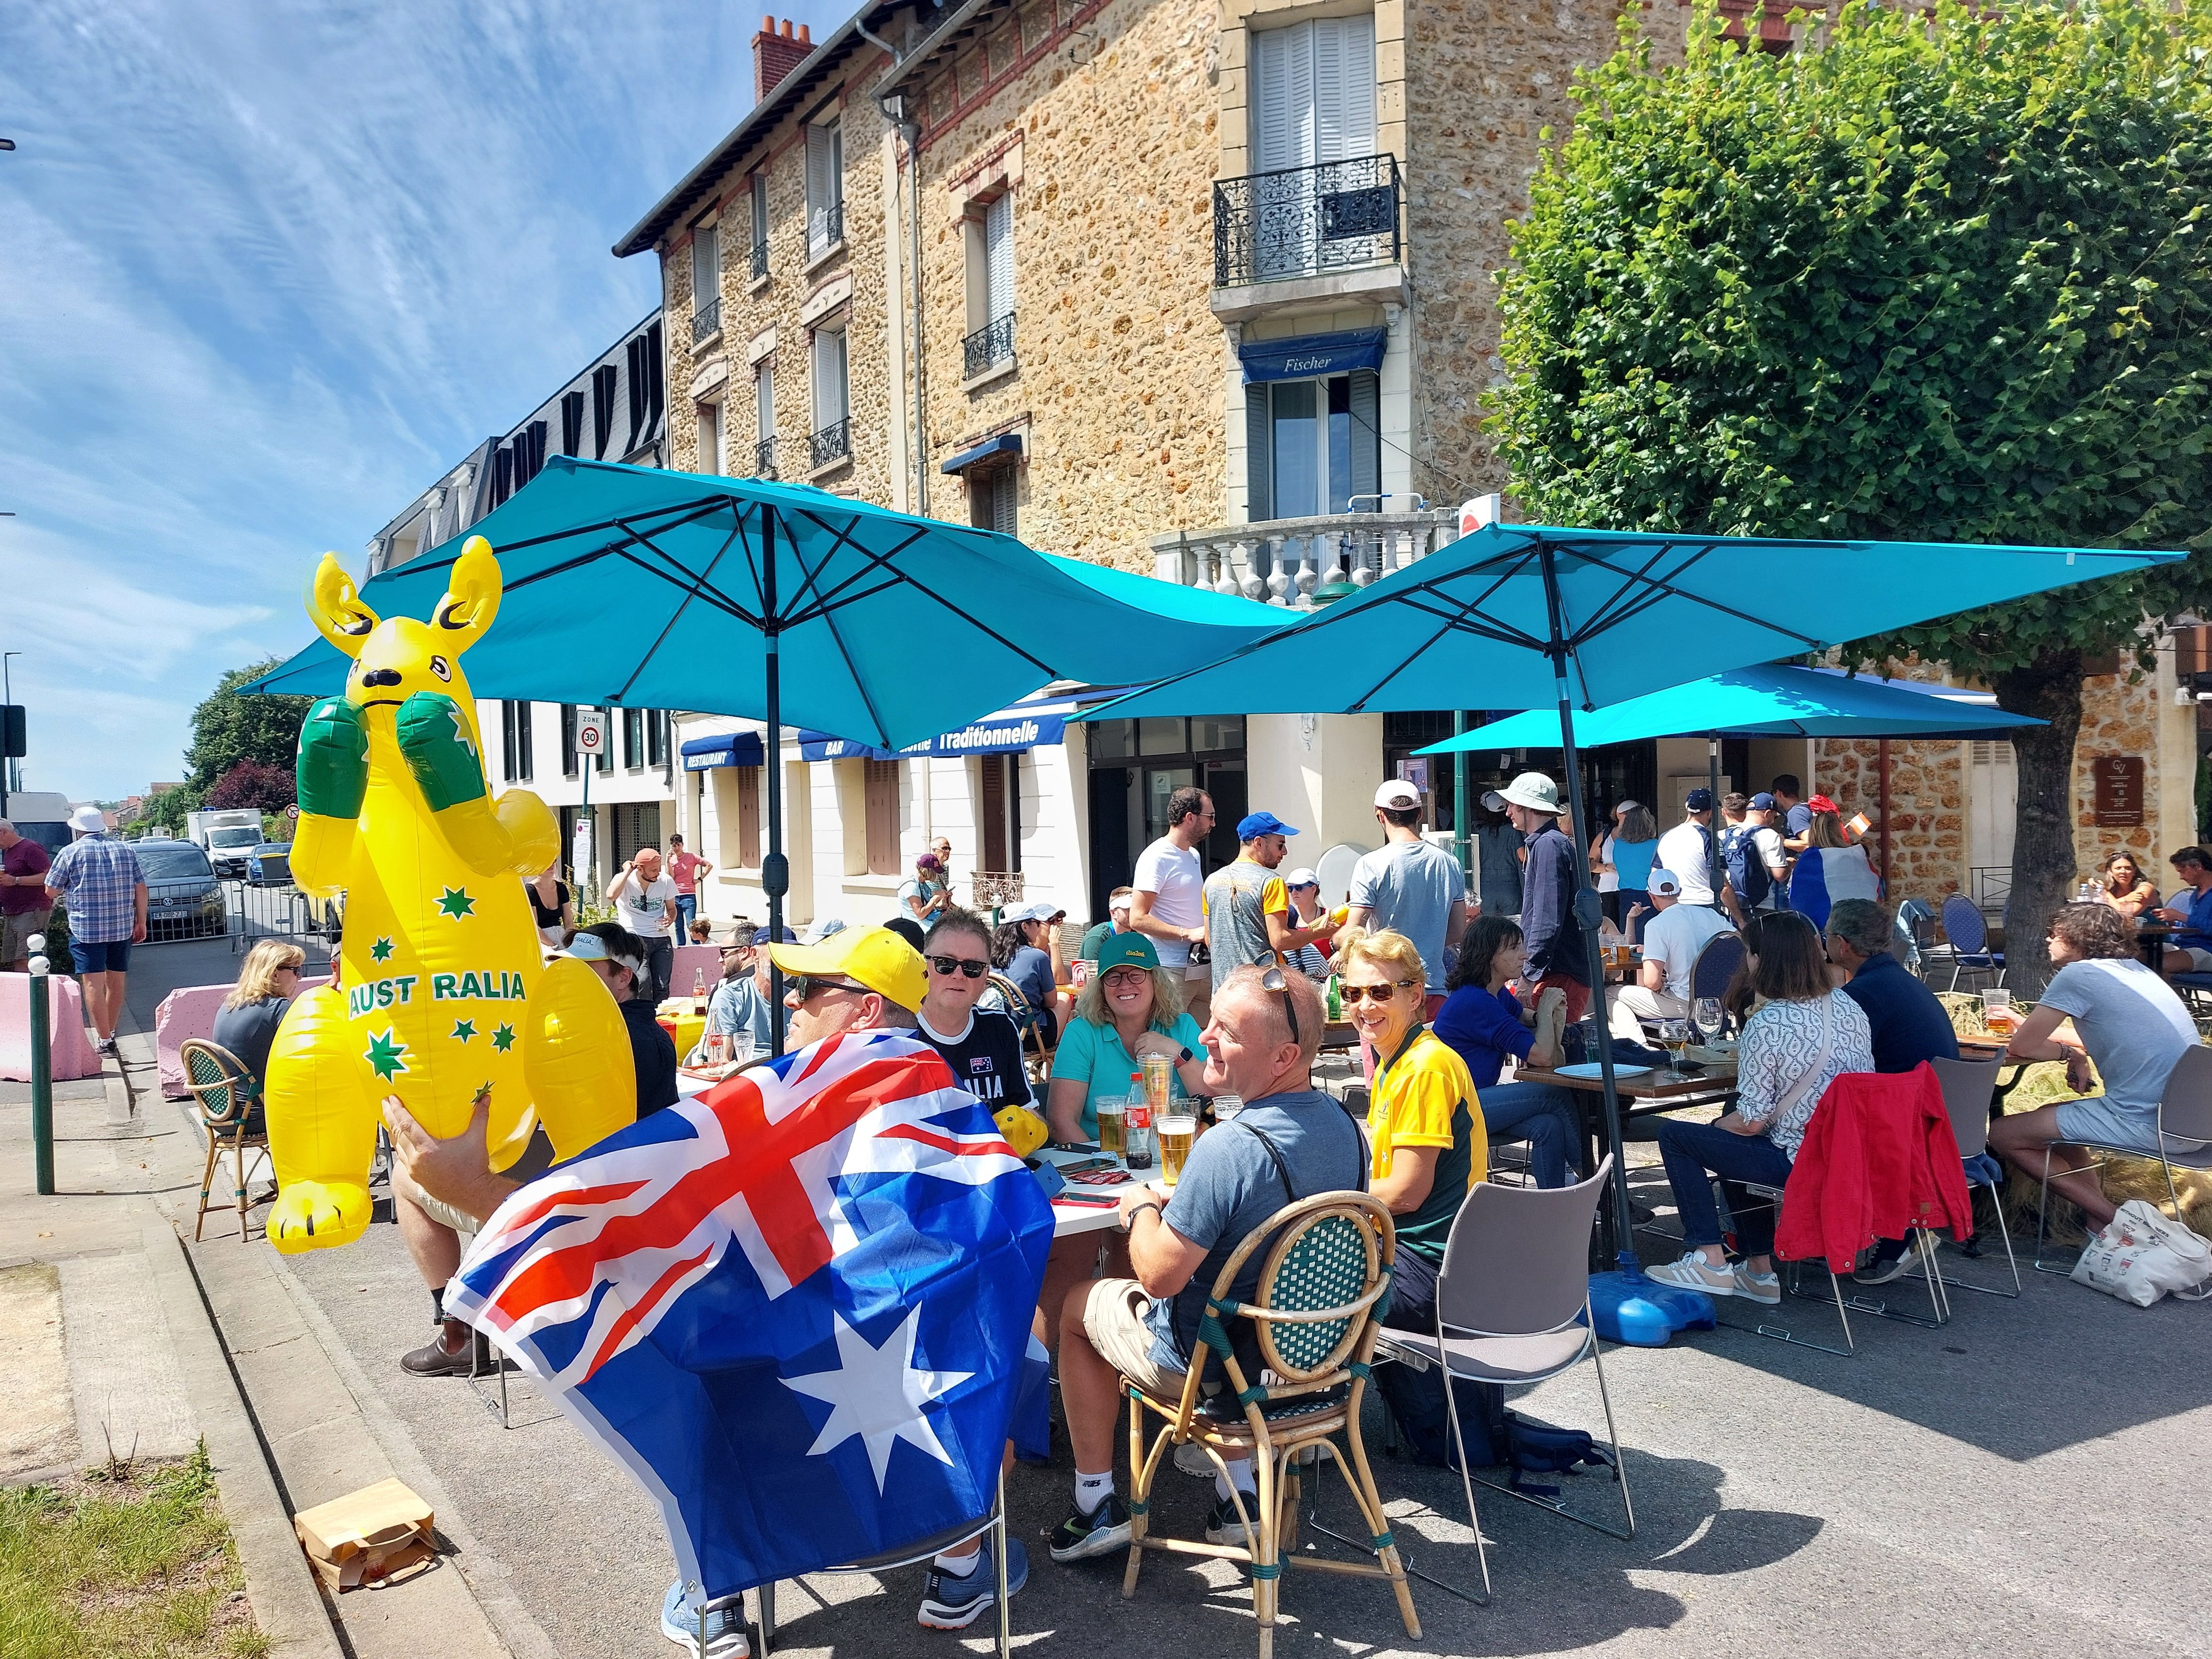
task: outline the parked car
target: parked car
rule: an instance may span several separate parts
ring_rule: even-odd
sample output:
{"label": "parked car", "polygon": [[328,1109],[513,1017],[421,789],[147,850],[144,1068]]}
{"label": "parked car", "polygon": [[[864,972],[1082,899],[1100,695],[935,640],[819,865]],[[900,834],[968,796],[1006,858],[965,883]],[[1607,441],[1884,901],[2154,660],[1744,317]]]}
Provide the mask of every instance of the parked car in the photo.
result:
{"label": "parked car", "polygon": [[148,929],[149,941],[224,937],[228,932],[228,913],[222,890],[206,853],[189,842],[149,838],[132,844],[149,889]]}
{"label": "parked car", "polygon": [[290,848],[289,843],[263,842],[253,847],[247,857],[245,875],[247,884],[257,887],[288,887],[291,883],[289,860]]}

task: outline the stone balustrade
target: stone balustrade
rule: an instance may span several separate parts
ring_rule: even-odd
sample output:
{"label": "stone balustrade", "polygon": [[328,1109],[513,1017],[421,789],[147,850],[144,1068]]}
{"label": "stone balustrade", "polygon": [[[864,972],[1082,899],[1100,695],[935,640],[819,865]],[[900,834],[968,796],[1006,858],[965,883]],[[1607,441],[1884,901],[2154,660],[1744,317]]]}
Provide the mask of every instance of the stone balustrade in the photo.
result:
{"label": "stone balustrade", "polygon": [[1457,515],[1449,510],[1391,514],[1360,513],[1272,520],[1169,534],[1151,538],[1155,574],[1158,579],[1291,608],[1311,608],[1315,589],[1329,581],[1347,580],[1363,588],[1457,538]]}

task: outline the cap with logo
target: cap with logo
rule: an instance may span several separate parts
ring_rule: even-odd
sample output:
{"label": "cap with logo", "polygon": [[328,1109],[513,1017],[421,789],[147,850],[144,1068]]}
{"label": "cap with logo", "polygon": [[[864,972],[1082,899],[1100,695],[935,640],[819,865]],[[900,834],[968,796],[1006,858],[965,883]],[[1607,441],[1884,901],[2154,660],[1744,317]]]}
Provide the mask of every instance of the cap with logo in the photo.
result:
{"label": "cap with logo", "polygon": [[1241,819],[1237,828],[1237,838],[1241,843],[1267,836],[1295,836],[1299,833],[1297,830],[1282,822],[1271,812],[1262,811],[1250,814]]}
{"label": "cap with logo", "polygon": [[1410,781],[1401,779],[1387,781],[1378,789],[1374,798],[1374,807],[1382,810],[1401,811],[1416,809],[1422,804],[1419,793]]}
{"label": "cap with logo", "polygon": [[609,962],[625,967],[636,977],[644,975],[644,963],[641,958],[617,952],[605,939],[594,933],[581,932],[576,933],[562,954],[583,962]]}
{"label": "cap with logo", "polygon": [[1132,931],[1113,934],[1100,945],[1097,963],[1097,974],[1102,977],[1109,970],[1118,967],[1139,967],[1149,972],[1158,968],[1159,963],[1155,947],[1146,935]]}
{"label": "cap with logo", "polygon": [[1711,791],[1704,787],[1690,790],[1685,799],[1685,807],[1687,811],[1695,812],[1711,810],[1714,799]]}
{"label": "cap with logo", "polygon": [[1775,810],[1777,803],[1772,794],[1763,791],[1752,795],[1747,804],[1751,810],[1765,811]]}
{"label": "cap with logo", "polygon": [[775,964],[787,975],[847,979],[865,986],[908,1011],[917,1010],[927,990],[927,974],[921,954],[896,933],[883,926],[845,929],[821,943],[802,945],[771,945],[770,954]]}

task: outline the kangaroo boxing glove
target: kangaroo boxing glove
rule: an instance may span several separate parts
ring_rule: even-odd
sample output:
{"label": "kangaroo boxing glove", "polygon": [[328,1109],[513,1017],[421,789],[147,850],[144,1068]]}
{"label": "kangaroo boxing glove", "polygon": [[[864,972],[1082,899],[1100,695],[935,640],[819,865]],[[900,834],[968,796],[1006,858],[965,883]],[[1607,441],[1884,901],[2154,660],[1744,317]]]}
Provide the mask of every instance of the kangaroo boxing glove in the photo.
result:
{"label": "kangaroo boxing glove", "polygon": [[342,696],[320,699],[311,708],[302,724],[295,766],[297,797],[301,812],[344,820],[356,819],[362,809],[368,776],[368,736],[359,712]]}
{"label": "kangaroo boxing glove", "polygon": [[483,770],[460,708],[453,699],[441,693],[416,692],[403,702],[397,717],[398,744],[431,811],[434,813],[483,799],[488,792]]}

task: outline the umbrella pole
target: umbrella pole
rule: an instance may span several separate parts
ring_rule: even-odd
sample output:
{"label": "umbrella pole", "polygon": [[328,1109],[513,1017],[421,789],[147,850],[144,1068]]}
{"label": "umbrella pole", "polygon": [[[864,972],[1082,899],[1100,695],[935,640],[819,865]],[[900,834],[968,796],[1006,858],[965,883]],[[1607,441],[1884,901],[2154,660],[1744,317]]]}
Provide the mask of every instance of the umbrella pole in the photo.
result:
{"label": "umbrella pole", "polygon": [[1723,862],[1718,844],[1719,830],[1724,820],[1720,809],[1720,736],[1716,732],[1709,734],[1709,791],[1713,802],[1709,835],[1709,884],[1712,897],[1712,908],[1725,914],[1725,907],[1722,900],[1723,881]]}
{"label": "umbrella pole", "polygon": [[1632,1217],[1626,1169],[1620,1103],[1605,996],[1599,937],[1601,904],[1591,883],[1589,861],[1589,834],[1573,730],[1571,695],[1567,672],[1564,617],[1553,550],[1546,544],[1540,553],[1551,638],[1547,650],[1553,665],[1562,745],[1575,843],[1573,912],[1583,941],[1585,972],[1589,975],[1598,1037],[1597,1047],[1607,1133],[1612,1155],[1617,1257],[1620,1268],[1632,1275],[1641,1271],[1632,1243]]}
{"label": "umbrella pole", "polygon": [[[772,509],[763,510],[763,585],[765,660],[765,762],[769,848],[763,863],[763,885],[767,904],[767,930],[771,949],[782,941],[783,900],[787,889],[787,865],[783,851],[781,769],[780,649],[776,588],[776,517]],[[771,955],[770,978],[771,1019],[771,1055],[781,1056],[784,1053],[783,978]]]}

